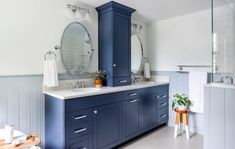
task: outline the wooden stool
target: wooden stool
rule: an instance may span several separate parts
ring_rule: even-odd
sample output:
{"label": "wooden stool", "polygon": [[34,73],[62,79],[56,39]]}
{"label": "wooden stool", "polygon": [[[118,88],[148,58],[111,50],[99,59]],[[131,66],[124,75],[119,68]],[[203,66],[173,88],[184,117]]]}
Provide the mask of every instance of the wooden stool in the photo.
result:
{"label": "wooden stool", "polygon": [[175,128],[174,137],[177,138],[178,134],[178,128],[180,131],[181,134],[181,123],[182,123],[184,122],[186,134],[186,138],[189,139],[190,139],[189,133],[188,120],[188,110],[176,110],[178,109],[175,110],[176,114],[176,121]]}

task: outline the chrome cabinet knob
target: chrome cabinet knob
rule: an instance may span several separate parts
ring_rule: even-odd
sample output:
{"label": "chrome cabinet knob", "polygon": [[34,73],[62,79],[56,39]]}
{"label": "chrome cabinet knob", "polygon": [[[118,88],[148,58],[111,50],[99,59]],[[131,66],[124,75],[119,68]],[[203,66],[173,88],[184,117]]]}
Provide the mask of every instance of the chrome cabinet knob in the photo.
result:
{"label": "chrome cabinet knob", "polygon": [[93,113],[96,114],[99,112],[96,110],[94,110]]}
{"label": "chrome cabinet knob", "polygon": [[113,64],[113,67],[116,67],[116,64]]}

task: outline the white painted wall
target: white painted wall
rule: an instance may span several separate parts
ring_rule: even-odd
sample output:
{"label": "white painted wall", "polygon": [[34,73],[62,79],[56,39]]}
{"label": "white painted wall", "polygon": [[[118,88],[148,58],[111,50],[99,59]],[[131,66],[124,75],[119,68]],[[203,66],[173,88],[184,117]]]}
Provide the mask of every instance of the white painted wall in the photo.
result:
{"label": "white painted wall", "polygon": [[[43,70],[43,60],[44,54],[48,49],[53,50],[54,46],[61,43],[60,42],[64,28],[70,23],[78,20],[66,18],[64,15],[65,7],[68,3],[73,4],[77,4],[77,1],[73,0],[41,0],[37,1],[27,0],[14,1],[10,0],[0,0],[0,19],[1,17],[0,30],[0,75],[19,75],[38,74],[42,74]],[[93,23],[87,24],[83,23],[87,28],[91,35],[95,50],[92,63],[89,71],[95,71],[98,67],[98,22],[97,13],[95,9],[86,5],[82,6],[90,9],[92,15]],[[59,57],[58,62],[59,72],[64,72],[63,66],[60,60],[60,55],[57,51]]]}
{"label": "white painted wall", "polygon": [[[175,66],[182,64],[183,65],[211,65],[212,61],[211,59],[212,55],[211,40],[211,10],[206,10],[190,14],[156,22],[147,25],[147,43],[148,49],[147,53],[151,68],[152,71],[157,71],[160,73],[163,71],[167,71],[161,75],[170,76],[170,96],[169,104],[171,105],[172,100],[174,93],[188,93],[188,74],[169,73],[169,71],[176,71],[179,69]],[[204,133],[203,119],[204,115],[196,113],[191,113],[189,117],[189,124],[191,132],[196,132],[200,134]],[[175,113],[169,108],[169,126],[174,126],[175,120]],[[201,71],[210,71],[210,69],[190,69],[188,70]]]}
{"label": "white painted wall", "polygon": [[[82,4],[75,0],[42,0],[38,1],[24,0],[19,1],[5,0],[0,0],[0,19],[1,17],[0,30],[0,76],[42,74],[43,72],[43,65],[44,53],[48,50],[54,50],[54,46],[59,44],[65,27],[70,23],[76,21],[81,21],[76,19],[71,19],[64,16],[65,12],[65,7],[68,3],[75,4],[84,8],[87,8],[91,11],[93,23],[88,23],[82,22],[87,28],[91,36],[93,42],[93,46],[95,50],[90,67],[87,72],[92,72],[98,70],[98,15],[94,7]],[[143,41],[144,48],[146,44],[145,37],[145,30],[146,28],[144,23],[135,18],[134,23],[138,23],[144,26],[140,36]],[[57,61],[58,65],[59,73],[65,72],[61,59],[60,52],[56,51],[58,59]]]}
{"label": "white painted wall", "polygon": [[176,66],[181,64],[186,65],[211,65],[211,12],[208,10],[202,11],[178,17],[151,23],[147,25],[147,29],[148,38],[147,36],[148,54],[148,58],[150,62],[152,70],[157,71],[173,71],[178,70]]}

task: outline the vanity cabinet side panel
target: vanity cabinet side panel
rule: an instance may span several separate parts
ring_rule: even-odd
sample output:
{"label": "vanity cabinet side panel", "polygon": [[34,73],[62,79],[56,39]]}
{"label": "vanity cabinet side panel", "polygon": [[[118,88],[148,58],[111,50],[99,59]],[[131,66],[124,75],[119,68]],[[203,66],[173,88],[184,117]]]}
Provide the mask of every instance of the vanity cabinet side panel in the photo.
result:
{"label": "vanity cabinet side panel", "polygon": [[234,149],[235,145],[235,140],[234,142],[235,135],[235,131],[234,127],[235,121],[235,115],[234,117],[235,111],[235,107],[234,109],[235,103],[235,90],[233,89],[226,89],[225,92],[225,149]]}
{"label": "vanity cabinet side panel", "polygon": [[45,140],[46,140],[45,144],[45,148],[48,149],[64,149],[65,147],[65,118],[64,113],[65,115],[64,106],[64,101],[50,96],[46,96],[45,105]]}
{"label": "vanity cabinet side panel", "polygon": [[224,141],[225,135],[224,136],[225,128],[225,89],[217,88],[211,88],[210,91],[210,109],[209,113],[210,115],[209,120],[210,118],[210,130],[209,134],[210,138],[209,140],[210,144],[210,149],[224,149],[225,145],[225,139]]}

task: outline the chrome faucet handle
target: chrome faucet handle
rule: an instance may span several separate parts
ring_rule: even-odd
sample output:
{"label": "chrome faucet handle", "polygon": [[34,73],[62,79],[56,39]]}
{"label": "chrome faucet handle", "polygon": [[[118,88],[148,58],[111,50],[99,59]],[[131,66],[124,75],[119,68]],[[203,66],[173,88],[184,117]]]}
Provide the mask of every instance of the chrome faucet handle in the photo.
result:
{"label": "chrome faucet handle", "polygon": [[81,82],[81,88],[85,88],[85,82]]}
{"label": "chrome faucet handle", "polygon": [[77,81],[76,86],[76,88],[81,88],[81,82]]}
{"label": "chrome faucet handle", "polygon": [[140,82],[141,77],[134,77],[134,83],[139,82]]}
{"label": "chrome faucet handle", "polygon": [[67,83],[67,85],[69,89],[73,89],[73,83],[69,82],[71,83]]}
{"label": "chrome faucet handle", "polygon": [[88,86],[88,82],[84,82],[84,88],[87,88]]}
{"label": "chrome faucet handle", "polygon": [[233,84],[233,78],[231,76],[225,75],[227,76],[222,77],[222,82],[228,84]]}

